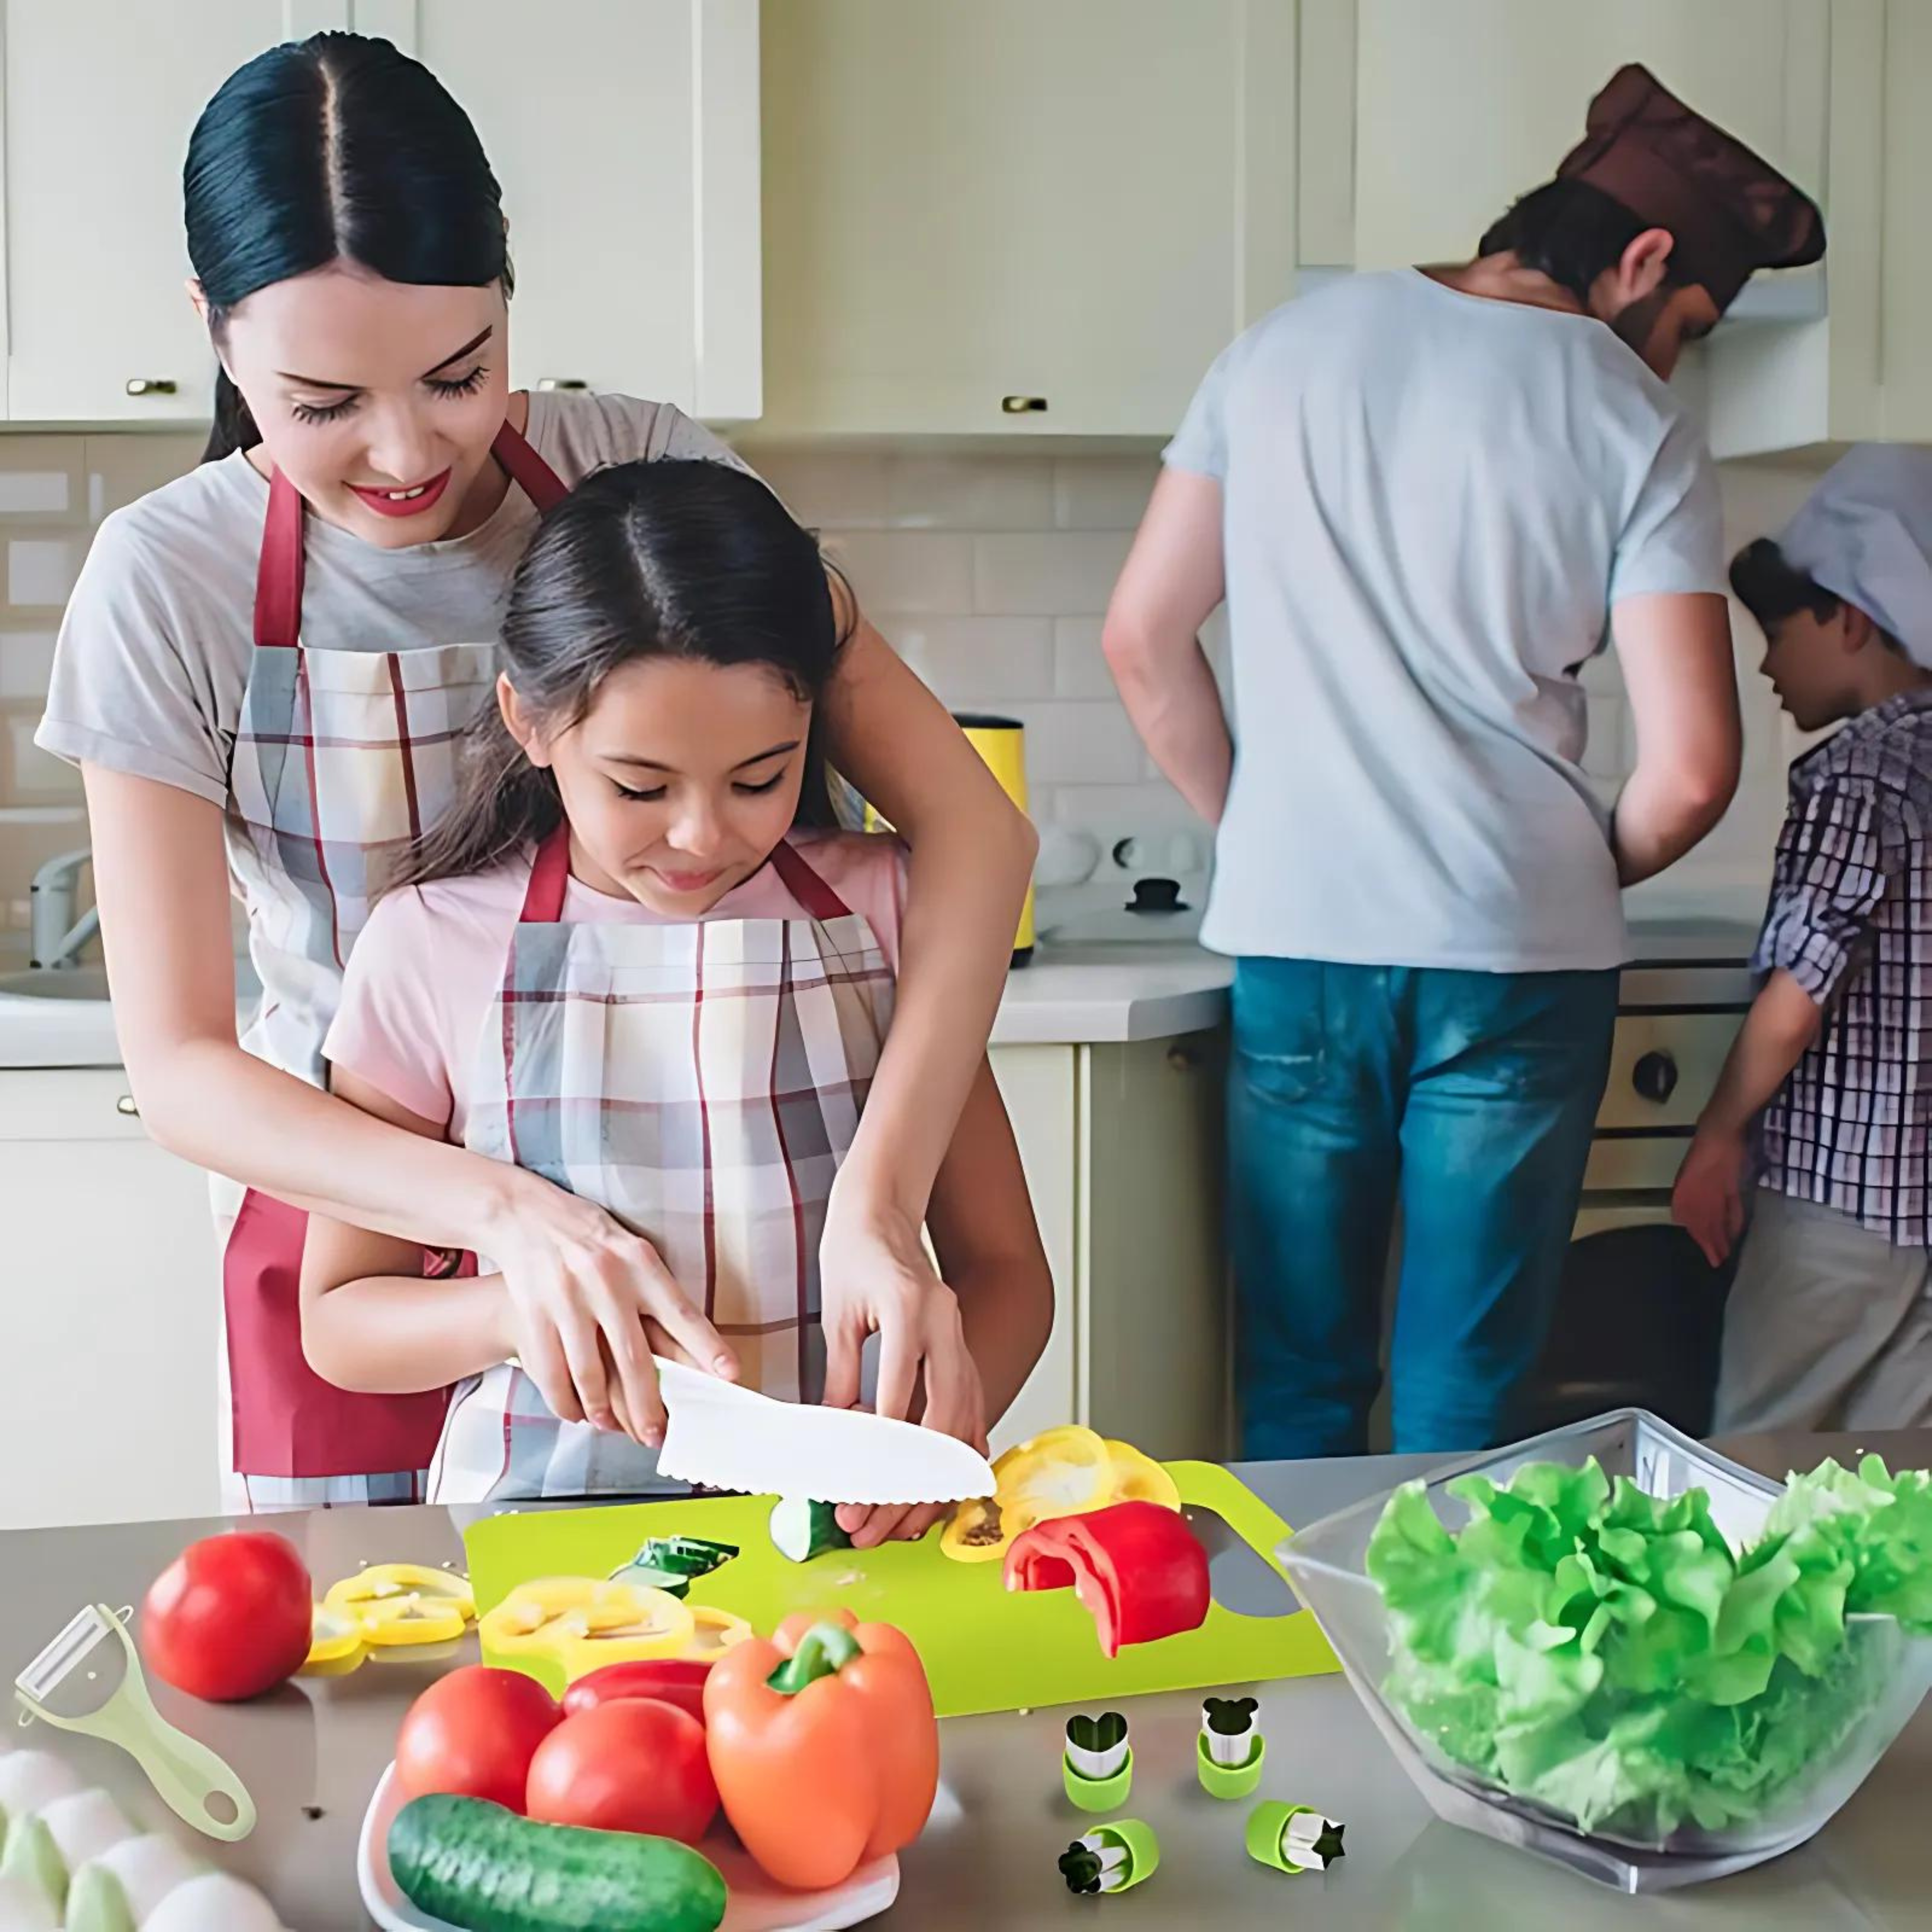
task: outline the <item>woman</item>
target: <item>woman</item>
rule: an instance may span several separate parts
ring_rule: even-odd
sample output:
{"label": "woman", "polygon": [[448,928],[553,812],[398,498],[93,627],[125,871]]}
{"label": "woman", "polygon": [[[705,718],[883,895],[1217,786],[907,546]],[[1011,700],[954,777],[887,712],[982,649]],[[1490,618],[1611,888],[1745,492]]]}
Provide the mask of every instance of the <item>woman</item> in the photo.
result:
{"label": "woman", "polygon": [[[352,1396],[322,1382],[302,1358],[297,1293],[305,1214],[314,1210],[441,1251],[484,1249],[502,1268],[524,1339],[524,1365],[560,1418],[653,1434],[663,1419],[653,1380],[629,1342],[640,1318],[727,1374],[733,1356],[651,1249],[598,1208],[526,1172],[377,1122],[326,1095],[321,1049],[378,864],[439,817],[450,795],[455,737],[489,693],[501,599],[539,508],[586,472],[614,461],[728,453],[674,409],[619,398],[511,394],[506,383],[511,269],[497,186],[466,117],[429,73],[385,42],[333,33],[264,53],[225,82],[196,124],[184,172],[192,290],[223,365],[218,426],[203,466],[104,523],[68,607],[40,744],[82,766],[94,840],[95,884],[124,1057],[148,1130],[166,1147],[244,1185],[224,1250],[230,1505],[254,1508],[412,1498],[438,1435],[444,1398]],[[956,1306],[923,1256],[918,1233],[932,1184],[980,1064],[1033,839],[936,704],[854,612],[855,635],[824,700],[831,754],[913,848],[897,1020],[826,1220],[826,1401],[856,1400],[863,1336],[880,1334],[879,1407],[905,1414],[922,1379],[927,1422],[968,1436],[980,1428]],[[236,1043],[227,900],[242,899],[264,997],[244,1046]]]}

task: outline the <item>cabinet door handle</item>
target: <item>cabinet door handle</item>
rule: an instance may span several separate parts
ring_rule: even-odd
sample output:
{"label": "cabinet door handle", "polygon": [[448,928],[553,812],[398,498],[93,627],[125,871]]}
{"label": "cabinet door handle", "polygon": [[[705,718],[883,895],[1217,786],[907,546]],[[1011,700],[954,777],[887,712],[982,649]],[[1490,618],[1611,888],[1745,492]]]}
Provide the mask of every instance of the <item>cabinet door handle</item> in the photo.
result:
{"label": "cabinet door handle", "polygon": [[1640,1097],[1659,1106],[1669,1102],[1678,1083],[1679,1071],[1673,1055],[1661,1049],[1646,1052],[1635,1062],[1631,1075],[1633,1088]]}
{"label": "cabinet door handle", "polygon": [[1180,1072],[1188,1072],[1197,1070],[1201,1064],[1199,1052],[1192,1046],[1177,1046],[1170,1048],[1166,1056],[1166,1064],[1171,1070]]}
{"label": "cabinet door handle", "polygon": [[1048,398],[1040,395],[1008,394],[1002,397],[1000,406],[1003,412],[1010,416],[1048,412]]}
{"label": "cabinet door handle", "polygon": [[125,383],[125,393],[132,398],[158,395],[172,396],[177,393],[177,383],[172,378],[132,378]]}
{"label": "cabinet door handle", "polygon": [[138,1106],[132,1094],[122,1094],[116,1101],[116,1110],[119,1115],[128,1118],[139,1118]]}
{"label": "cabinet door handle", "polygon": [[581,392],[590,389],[590,385],[584,379],[569,377],[545,377],[539,379],[537,386],[539,390]]}

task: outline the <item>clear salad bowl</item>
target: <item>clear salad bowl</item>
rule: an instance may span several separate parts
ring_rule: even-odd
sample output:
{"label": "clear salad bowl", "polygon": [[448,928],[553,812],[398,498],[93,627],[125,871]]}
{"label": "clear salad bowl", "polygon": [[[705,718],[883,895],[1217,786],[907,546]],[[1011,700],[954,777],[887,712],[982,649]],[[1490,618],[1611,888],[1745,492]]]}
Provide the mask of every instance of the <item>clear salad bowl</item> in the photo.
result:
{"label": "clear salad bowl", "polygon": [[[1846,1701],[1846,1724],[1837,1744],[1785,1783],[1755,1817],[1714,1830],[1685,1824],[1666,1835],[1625,1836],[1611,1830],[1584,1831],[1563,1813],[1516,1796],[1449,1759],[1384,1693],[1390,1663],[1389,1628],[1380,1591],[1365,1572],[1365,1552],[1391,1490],[1326,1517],[1292,1536],[1277,1552],[1303,1601],[1314,1613],[1368,1713],[1435,1813],[1446,1821],[1556,1860],[1597,1881],[1631,1893],[1665,1891],[1741,1870],[1792,1850],[1814,1835],[1855,1792],[1916,1712],[1932,1682],[1932,1639],[1907,1635],[1892,1617],[1856,1615],[1846,1618],[1848,1667],[1828,1694]],[[1708,1492],[1714,1520],[1735,1552],[1754,1543],[1784,1487],[1716,1454],[1646,1411],[1626,1408],[1444,1466],[1426,1480],[1426,1498],[1445,1528],[1457,1532],[1470,1520],[1468,1505],[1448,1492],[1452,1479],[1474,1473],[1502,1486],[1522,1464],[1546,1461],[1579,1468],[1593,1455],[1609,1477],[1624,1476],[1652,1496],[1667,1500],[1698,1486]]]}

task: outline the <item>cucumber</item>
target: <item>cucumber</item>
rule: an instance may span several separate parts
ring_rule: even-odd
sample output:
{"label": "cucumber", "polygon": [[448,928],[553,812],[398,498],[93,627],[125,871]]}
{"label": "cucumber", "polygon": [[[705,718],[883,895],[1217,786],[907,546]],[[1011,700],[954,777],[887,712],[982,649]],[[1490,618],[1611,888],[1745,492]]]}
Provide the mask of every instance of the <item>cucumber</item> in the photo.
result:
{"label": "cucumber", "polygon": [[392,1874],[404,1894],[422,1910],[470,1932],[714,1932],[725,1914],[727,1888],[718,1870],[695,1850],[670,1839],[535,1822],[490,1802],[464,1797],[431,1794],[405,1805],[391,1826],[388,1847]]}
{"label": "cucumber", "polygon": [[773,1508],[769,1526],[771,1540],[781,1555],[795,1562],[805,1562],[830,1552],[851,1547],[850,1538],[836,1522],[834,1504],[788,1497],[780,1500]]}
{"label": "cucumber", "polygon": [[611,1580],[659,1589],[681,1599],[686,1597],[692,1582],[710,1574],[740,1553],[738,1546],[690,1535],[648,1538],[628,1563],[612,1573]]}

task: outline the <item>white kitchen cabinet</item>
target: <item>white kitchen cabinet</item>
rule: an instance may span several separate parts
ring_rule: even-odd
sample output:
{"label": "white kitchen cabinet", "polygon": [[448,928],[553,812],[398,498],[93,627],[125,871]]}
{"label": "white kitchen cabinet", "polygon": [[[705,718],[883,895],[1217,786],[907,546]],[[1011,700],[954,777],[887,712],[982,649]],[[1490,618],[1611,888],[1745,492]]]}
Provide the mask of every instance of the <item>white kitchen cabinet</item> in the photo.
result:
{"label": "white kitchen cabinet", "polygon": [[1932,253],[1924,246],[1923,184],[1932,162],[1932,11],[1914,0],[1603,0],[1588,6],[1534,0],[1302,0],[1299,262],[1308,268],[1372,268],[1466,257],[1512,198],[1546,179],[1580,134],[1586,102],[1624,61],[1643,62],[1669,86],[1766,154],[1821,202],[1829,246],[1822,267],[1756,278],[1687,377],[1702,391],[1713,449],[1720,457],[1743,457],[1868,439],[1932,440],[1932,337],[1922,325],[1932,290]]}
{"label": "white kitchen cabinet", "polygon": [[520,386],[587,387],[668,401],[711,422],[742,421],[759,416],[761,392],[758,0],[576,0],[544,8],[523,0],[354,0],[358,28],[386,34],[430,67],[470,113],[501,185],[517,284],[511,312],[511,379]]}
{"label": "white kitchen cabinet", "polygon": [[344,26],[389,38],[431,66],[471,115],[501,183],[519,284],[511,328],[513,380],[634,392],[720,422],[756,416],[760,392],[758,0],[578,0],[542,10],[520,0],[196,0],[189,7],[128,6],[116,0],[4,0],[7,416],[12,422],[200,424],[209,415],[215,360],[187,298],[180,167],[196,116],[228,74],[268,45]]}
{"label": "white kitchen cabinet", "polygon": [[1209,364],[1241,328],[1292,292],[1296,0],[784,0],[764,13],[766,433],[1169,434]]}
{"label": "white kitchen cabinet", "polygon": [[5,1400],[0,1403],[0,1528],[208,1514],[218,1509],[216,1406],[219,1281],[206,1175],[154,1145],[130,1112],[125,1073],[117,1069],[0,1072],[0,1360],[8,1373]]}
{"label": "white kitchen cabinet", "polygon": [[1640,61],[1676,92],[1808,185],[1822,181],[1826,141],[1830,0],[1357,0],[1354,265],[1367,268],[1468,258],[1486,226],[1518,196],[1547,180],[1581,134],[1586,104],[1621,64]]}
{"label": "white kitchen cabinet", "polygon": [[234,68],[294,32],[310,32],[340,10],[255,0],[196,0],[191,7],[129,5],[123,0],[6,0],[4,13],[7,415],[15,422],[170,423],[208,420],[215,360],[187,295],[181,172],[190,130],[208,98]]}
{"label": "white kitchen cabinet", "polygon": [[1223,1066],[1220,1036],[1200,1034],[1129,1043],[994,1047],[992,1062],[1012,1120],[1057,1291],[1053,1333],[1042,1360],[994,1438],[994,1451],[1048,1427],[1076,1420],[1161,1457],[1220,1457],[1228,1447],[1228,1298],[1221,1228]]}

